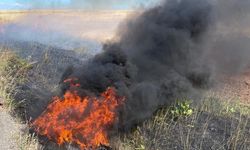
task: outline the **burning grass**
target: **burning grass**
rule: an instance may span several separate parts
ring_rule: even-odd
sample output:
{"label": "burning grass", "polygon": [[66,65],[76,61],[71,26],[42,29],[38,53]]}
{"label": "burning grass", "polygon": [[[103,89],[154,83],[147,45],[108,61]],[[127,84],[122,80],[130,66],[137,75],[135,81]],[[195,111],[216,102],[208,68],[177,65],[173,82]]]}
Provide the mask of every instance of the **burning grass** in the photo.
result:
{"label": "burning grass", "polygon": [[[229,101],[230,103],[224,99],[210,95],[209,97],[204,99],[200,105],[191,106],[186,110],[194,110],[189,116],[184,113],[179,114],[177,119],[172,113],[173,108],[179,109],[175,106],[164,108],[156,112],[152,118],[135,127],[132,131],[125,134],[121,134],[120,136],[112,137],[108,145],[117,150],[149,150],[178,149],[182,150],[199,149],[199,150],[206,149],[218,149],[225,150],[229,149],[236,150],[240,149],[245,150],[250,146],[250,117],[249,107],[245,105],[241,105],[236,102]],[[66,141],[66,138],[62,138],[64,142],[71,143]],[[97,121],[94,118],[93,121]],[[82,136],[85,137],[86,134]]]}
{"label": "burning grass", "polygon": [[[177,121],[173,120],[170,109],[166,108],[158,111],[155,116],[139,125],[131,132],[117,137],[112,137],[109,142],[106,130],[117,119],[113,113],[106,123],[99,120],[105,118],[101,116],[94,119],[89,115],[85,118],[79,116],[63,118],[67,120],[64,125],[62,120],[58,119],[49,119],[60,115],[58,114],[66,113],[67,108],[73,108],[73,110],[82,110],[81,114],[88,109],[79,109],[83,106],[82,104],[88,105],[92,104],[93,110],[99,110],[103,104],[109,104],[113,102],[115,104],[108,107],[112,110],[118,107],[116,101],[109,99],[104,99],[110,94],[115,96],[114,90],[108,89],[105,97],[105,92],[99,98],[91,97],[81,98],[73,92],[66,92],[65,98],[55,97],[53,102],[49,105],[47,110],[38,120],[34,122],[34,125],[38,125],[36,129],[42,135],[48,134],[50,139],[59,144],[78,144],[83,148],[94,144],[96,148],[102,144],[109,145],[115,149],[124,150],[132,150],[171,149],[207,149],[211,148],[218,149],[238,149],[247,150],[250,142],[250,121],[249,123],[250,110],[249,106],[237,102],[233,102],[230,98],[226,98],[219,95],[211,94],[202,104],[192,108],[193,111],[191,116],[179,115]],[[18,85],[24,82],[28,71],[30,67],[27,61],[22,59],[13,53],[8,51],[1,52],[1,63],[0,67],[1,79],[1,93],[5,100],[5,106],[9,106],[12,110],[24,103],[16,103],[11,91],[18,91]],[[20,141],[19,147],[26,148],[32,140],[34,142],[35,136],[27,134],[27,137]],[[56,107],[61,105],[65,109],[60,109],[61,107],[52,110],[54,116],[47,113],[51,107]],[[90,129],[94,132],[80,133],[82,138],[78,138],[78,130],[86,131],[86,129]],[[70,98],[76,99],[75,104],[71,103]],[[82,123],[78,123],[75,119],[82,119]],[[38,146],[34,143],[35,147],[44,147],[45,150],[47,146]],[[101,124],[105,126],[100,128],[96,127]],[[70,86],[80,86],[74,83]],[[100,102],[94,101],[98,99],[102,99]],[[52,128],[52,132],[45,132]],[[57,120],[57,122],[51,122],[51,120]],[[93,124],[93,126],[85,124],[88,123]],[[73,80],[67,80],[69,83]],[[91,99],[89,102],[85,99]],[[66,106],[63,104],[72,104]],[[92,120],[87,123],[86,120]],[[86,137],[91,137],[90,139],[86,139]],[[62,110],[56,112],[54,110]],[[62,129],[67,132],[62,132]],[[228,101],[224,99],[230,99]],[[85,135],[91,134],[91,136]],[[98,137],[96,140],[94,137]],[[105,113],[110,113],[105,111]]]}
{"label": "burning grass", "polygon": [[[191,116],[183,116],[181,115],[177,121],[172,120],[170,111],[168,108],[160,110],[150,119],[137,126],[134,130],[119,137],[112,137],[110,141],[106,142],[106,140],[97,142],[94,142],[98,145],[101,144],[107,144],[115,149],[124,150],[138,150],[185,149],[207,149],[211,148],[216,149],[240,149],[245,150],[249,147],[250,139],[249,106],[236,102],[232,102],[230,98],[226,98],[221,96],[210,95],[208,99],[203,102],[202,105],[196,106],[192,108],[193,112]],[[14,91],[18,91],[18,87],[27,80],[27,73],[31,66],[26,60],[22,59],[13,53],[8,51],[2,51],[1,56],[0,68],[1,82],[1,92],[5,100],[5,105],[15,108],[25,103],[16,103],[12,94]],[[70,139],[68,138],[70,134],[60,136],[60,134],[56,137],[51,133],[51,141],[57,141],[57,138],[60,139],[61,144],[67,143],[72,144],[79,144],[76,139]],[[28,135],[20,143],[20,147],[26,148],[29,143],[33,140],[34,136],[32,135]],[[48,127],[61,127],[54,124],[47,126],[50,122],[50,120],[44,122],[45,128],[40,128],[40,133],[41,132]],[[47,73],[41,71],[34,74],[39,80],[34,80],[36,83],[42,79],[42,73]],[[58,104],[63,104],[66,100],[57,96]],[[64,129],[66,130],[70,128],[81,129],[78,128],[81,124],[74,126],[67,124],[71,127]],[[87,102],[81,97],[82,101],[74,101],[77,103],[82,104]],[[68,107],[76,108],[81,107],[81,105],[72,105]],[[47,82],[48,77],[43,79],[43,82]],[[100,123],[100,122],[93,119],[94,123]],[[95,129],[95,134],[97,130],[96,127],[90,127]],[[74,84],[70,86],[78,86],[80,85]],[[52,102],[51,106],[57,105]],[[70,95],[75,93],[65,93]],[[92,100],[97,99],[92,96]],[[107,136],[104,131],[104,137]],[[63,149],[62,146],[57,149]],[[86,137],[85,133],[82,137]],[[45,88],[42,88],[43,93]],[[47,86],[51,88],[53,86]],[[35,93],[41,93],[32,91]],[[111,101],[105,101],[108,103]],[[45,114],[43,117],[47,117]],[[54,150],[57,148],[51,148]],[[88,141],[87,143],[92,143]]]}
{"label": "burning grass", "polygon": [[[109,128],[113,128],[112,127],[118,119],[118,115],[116,113],[118,106],[123,102],[123,98],[117,96],[113,88],[109,88],[104,92],[103,92],[99,98],[95,97],[80,97],[77,93],[77,91],[67,91],[64,96],[64,98],[56,97],[53,98],[53,102],[49,105],[43,114],[34,121],[32,125],[35,129],[38,134],[43,135],[54,141],[60,145],[66,143],[74,143],[80,146],[81,149],[92,148],[96,148],[102,145],[109,145],[108,132]],[[74,86],[79,86],[77,85],[71,85]]]}
{"label": "burning grass", "polygon": [[[63,124],[63,121],[59,119],[53,124],[49,118],[55,117],[62,113],[65,113],[66,109],[62,109],[53,115],[49,116],[48,112],[51,107],[64,106],[63,104],[72,104],[65,107],[68,108],[73,108],[73,110],[77,110],[83,106],[82,104],[88,105],[91,103],[86,101],[86,99],[92,99],[91,102],[96,108],[92,110],[97,110],[100,108],[100,104],[109,104],[113,102],[116,104],[108,107],[114,110],[117,106],[116,100],[108,98],[105,102],[105,97],[111,96],[115,96],[114,90],[109,89],[98,98],[92,97],[81,98],[73,92],[66,92],[65,98],[55,97],[53,102],[49,105],[47,110],[38,120],[34,122],[34,125],[42,126],[36,130],[43,135],[48,134],[52,140],[62,144],[66,143],[83,145],[81,147],[86,147],[86,144],[99,146],[99,144],[105,144],[109,145],[115,149],[124,150],[133,150],[170,149],[207,149],[211,148],[224,150],[229,149],[239,149],[246,150],[250,145],[250,123],[249,118],[250,114],[249,110],[250,110],[249,106],[235,102],[230,99],[230,101],[219,95],[211,95],[200,105],[192,107],[193,113],[189,116],[184,116],[180,115],[178,120],[174,121],[171,117],[171,111],[169,108],[161,109],[150,119],[137,126],[132,132],[121,135],[118,137],[112,137],[110,141],[107,140],[108,136],[106,132],[101,132],[113,121],[117,119],[115,116],[111,115],[109,122],[102,122],[98,119],[105,117],[100,116],[95,119],[93,119],[90,114],[88,118],[74,117],[84,121],[80,124],[75,122],[73,117],[64,118],[66,124]],[[13,53],[5,51],[1,53],[1,63],[0,67],[1,79],[1,93],[5,100],[5,105],[12,107],[12,108],[18,106],[10,95],[11,91],[16,91],[18,86],[17,85],[24,82],[29,66],[27,62],[17,56]],[[77,139],[76,132],[78,129],[83,131],[87,128],[80,128],[83,126],[94,131],[87,133],[94,137],[97,132],[103,138],[92,141],[87,139],[83,143],[82,138]],[[25,148],[35,139],[33,135],[27,135],[27,137],[20,141],[19,147]],[[97,128],[97,125],[104,123],[105,128]],[[86,122],[89,118],[91,121],[87,123],[94,124],[94,126],[86,125]],[[74,103],[78,104],[69,103],[71,98],[76,99]],[[47,129],[53,129],[57,129],[52,132],[46,132]],[[81,137],[87,137],[85,133],[81,133]],[[58,129],[63,129],[68,132],[62,132]],[[102,99],[101,102],[94,101],[97,99]],[[75,83],[70,86],[80,86]],[[52,112],[56,111],[61,109],[53,109]],[[80,109],[84,114],[84,109]],[[61,125],[66,125],[64,129]],[[35,148],[38,147],[34,142]],[[73,128],[75,130],[69,130]]]}

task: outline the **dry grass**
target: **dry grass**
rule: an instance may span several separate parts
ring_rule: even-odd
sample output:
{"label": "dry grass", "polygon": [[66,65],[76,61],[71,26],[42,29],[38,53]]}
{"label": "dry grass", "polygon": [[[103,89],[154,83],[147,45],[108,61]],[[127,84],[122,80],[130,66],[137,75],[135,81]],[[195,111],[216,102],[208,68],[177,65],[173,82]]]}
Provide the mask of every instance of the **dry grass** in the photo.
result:
{"label": "dry grass", "polygon": [[18,11],[0,11],[0,25],[4,23],[9,23],[18,21],[19,19],[25,15],[26,14]]}
{"label": "dry grass", "polygon": [[25,131],[23,132],[18,135],[15,136],[17,137],[13,137],[16,139],[17,144],[17,148],[20,150],[35,150],[39,149],[40,146],[38,142],[38,138],[34,135],[36,134],[29,134],[29,132],[27,131]]}
{"label": "dry grass", "polygon": [[122,135],[118,139],[114,139],[115,142],[114,147],[120,150],[164,150],[162,149],[191,150],[193,149],[198,150],[210,149],[215,150],[225,150],[229,149],[234,150],[248,150],[250,143],[250,131],[249,133],[250,125],[250,107],[246,106],[241,106],[235,103],[228,103],[217,98],[211,97],[206,99],[202,105],[194,107],[194,113],[189,117],[181,117],[175,122],[171,117],[169,109],[163,109],[157,112],[153,118],[146,121],[135,129],[131,134]]}
{"label": "dry grass", "polygon": [[19,88],[24,84],[27,79],[28,70],[31,68],[31,65],[26,61],[22,59],[12,52],[8,50],[5,50],[1,49],[0,52],[0,61],[1,59],[0,66],[0,97],[4,100],[3,102],[5,107],[11,112],[15,110],[23,104],[25,102],[22,99],[16,100],[16,96],[19,94],[20,90]]}

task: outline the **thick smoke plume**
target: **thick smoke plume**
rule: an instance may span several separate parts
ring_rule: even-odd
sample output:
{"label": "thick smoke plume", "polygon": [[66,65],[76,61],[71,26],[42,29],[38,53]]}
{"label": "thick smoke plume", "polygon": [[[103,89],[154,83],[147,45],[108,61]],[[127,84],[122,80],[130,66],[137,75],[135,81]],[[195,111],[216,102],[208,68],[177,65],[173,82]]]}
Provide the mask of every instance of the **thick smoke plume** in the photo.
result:
{"label": "thick smoke plume", "polygon": [[[168,105],[172,103],[177,99],[187,98],[198,99],[202,90],[208,88],[213,85],[213,81],[217,81],[218,76],[230,73],[237,73],[243,71],[250,63],[249,38],[243,33],[236,31],[234,33],[230,32],[230,25],[223,26],[229,22],[232,21],[228,9],[236,4],[239,5],[245,1],[220,1],[198,0],[169,0],[163,2],[161,5],[146,11],[140,15],[132,17],[122,25],[118,33],[116,41],[104,44],[103,48],[103,52],[97,55],[80,68],[69,68],[65,73],[62,80],[70,77],[74,77],[78,78],[81,85],[79,89],[80,93],[84,95],[94,94],[97,95],[105,90],[107,87],[112,86],[116,88],[119,94],[126,97],[126,105],[120,112],[120,123],[118,127],[128,129],[133,125],[147,118],[160,107]],[[63,84],[62,91],[67,90],[70,86]],[[233,13],[242,17],[241,10],[234,10],[239,14]],[[248,16],[244,15],[243,20]],[[250,5],[244,5],[245,8]],[[240,22],[236,25],[240,26]]]}

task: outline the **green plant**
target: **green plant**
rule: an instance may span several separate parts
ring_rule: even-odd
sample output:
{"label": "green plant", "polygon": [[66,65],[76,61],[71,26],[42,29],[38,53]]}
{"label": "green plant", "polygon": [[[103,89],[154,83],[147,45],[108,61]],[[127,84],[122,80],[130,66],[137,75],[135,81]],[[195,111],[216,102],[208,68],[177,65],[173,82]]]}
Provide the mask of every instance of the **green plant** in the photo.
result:
{"label": "green plant", "polygon": [[184,101],[177,101],[176,104],[171,107],[170,108],[170,112],[171,116],[175,119],[174,120],[179,118],[180,117],[186,117],[192,115],[193,111],[193,110],[190,105],[190,101],[186,101],[188,100]]}

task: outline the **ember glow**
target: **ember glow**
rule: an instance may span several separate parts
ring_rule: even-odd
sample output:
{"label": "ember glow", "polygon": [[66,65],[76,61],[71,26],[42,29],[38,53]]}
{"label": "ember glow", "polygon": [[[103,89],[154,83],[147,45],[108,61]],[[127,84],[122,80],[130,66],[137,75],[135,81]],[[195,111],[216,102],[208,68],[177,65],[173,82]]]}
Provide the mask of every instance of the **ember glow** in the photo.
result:
{"label": "ember glow", "polygon": [[[118,108],[123,102],[125,98],[117,96],[114,88],[107,88],[107,90],[102,93],[100,97],[80,97],[77,93],[77,91],[66,91],[63,98],[58,97],[54,97],[52,103],[48,105],[47,109],[43,113],[43,114],[34,121],[32,125],[37,133],[41,135],[45,136],[54,141],[60,145],[67,143],[71,143],[78,144],[81,149],[86,149],[91,147],[96,148],[102,144],[109,145],[108,134],[109,129],[117,122],[118,118],[116,113]],[[72,84],[72,78],[64,81],[67,82],[71,82],[71,86],[80,86],[77,84]]]}

